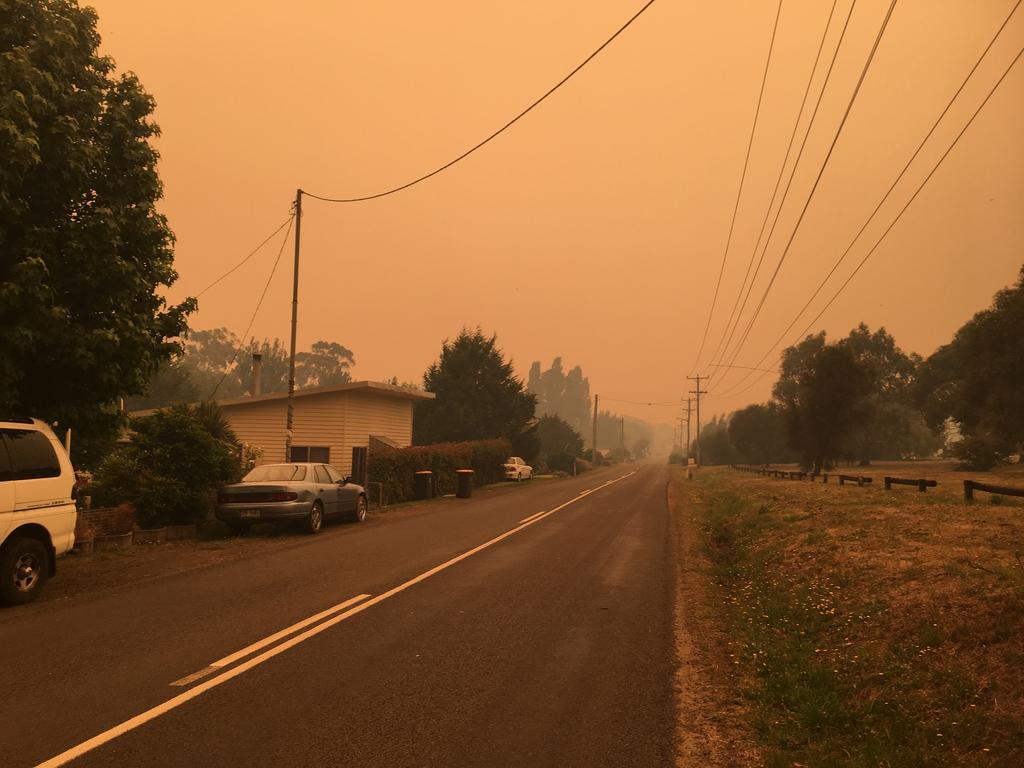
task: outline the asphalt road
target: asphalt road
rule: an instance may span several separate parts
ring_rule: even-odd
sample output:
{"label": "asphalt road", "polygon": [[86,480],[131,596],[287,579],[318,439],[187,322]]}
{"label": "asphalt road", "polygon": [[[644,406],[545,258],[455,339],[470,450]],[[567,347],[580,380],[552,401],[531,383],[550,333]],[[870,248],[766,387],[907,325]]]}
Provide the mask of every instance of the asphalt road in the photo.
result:
{"label": "asphalt road", "polygon": [[[294,545],[196,571],[134,584],[114,594],[62,603],[40,611],[12,609],[0,613],[0,663],[5,674],[0,709],[0,761],[3,765],[148,766],[668,766],[673,764],[673,609],[675,554],[665,499],[666,470],[662,467],[618,466],[559,481],[537,481],[503,493],[427,505],[412,511],[374,516],[364,524],[334,526],[318,537],[296,537]],[[254,644],[298,623],[303,625],[252,649]]]}

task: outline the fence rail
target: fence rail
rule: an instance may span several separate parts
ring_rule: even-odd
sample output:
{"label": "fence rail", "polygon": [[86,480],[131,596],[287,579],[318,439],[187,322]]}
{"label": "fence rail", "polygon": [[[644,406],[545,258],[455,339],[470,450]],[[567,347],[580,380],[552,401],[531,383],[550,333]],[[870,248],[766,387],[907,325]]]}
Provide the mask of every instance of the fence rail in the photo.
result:
{"label": "fence rail", "polygon": [[884,483],[885,490],[891,490],[891,485],[899,485],[914,486],[918,488],[919,492],[924,493],[928,487],[936,487],[938,484],[936,480],[929,480],[921,478],[917,479],[913,479],[901,478],[889,476],[884,476]]}
{"label": "fence rail", "polygon": [[974,496],[974,491],[980,491],[1007,496],[1020,497],[1024,497],[1024,488],[1017,488],[998,486],[992,485],[971,480],[963,480],[965,500],[973,500]]}

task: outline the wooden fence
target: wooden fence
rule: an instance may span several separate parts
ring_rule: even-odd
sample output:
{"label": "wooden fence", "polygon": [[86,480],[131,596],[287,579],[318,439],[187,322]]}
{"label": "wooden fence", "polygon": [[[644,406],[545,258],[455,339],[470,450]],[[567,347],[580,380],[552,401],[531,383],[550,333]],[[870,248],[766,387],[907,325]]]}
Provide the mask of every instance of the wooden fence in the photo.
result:
{"label": "wooden fence", "polygon": [[964,480],[964,498],[969,501],[974,499],[974,491],[981,491],[1001,495],[1016,497],[1024,497],[1024,489],[999,486],[992,485],[971,480]]}

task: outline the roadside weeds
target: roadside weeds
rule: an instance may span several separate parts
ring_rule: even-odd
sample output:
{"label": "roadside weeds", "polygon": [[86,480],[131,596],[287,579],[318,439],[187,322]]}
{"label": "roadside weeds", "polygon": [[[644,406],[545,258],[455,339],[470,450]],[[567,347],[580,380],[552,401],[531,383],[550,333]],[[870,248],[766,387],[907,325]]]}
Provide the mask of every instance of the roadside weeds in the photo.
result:
{"label": "roadside weeds", "polygon": [[734,766],[756,768],[764,765],[748,725],[749,707],[741,694],[741,688],[727,651],[730,635],[716,608],[715,585],[711,577],[712,565],[703,548],[699,512],[686,496],[681,472],[674,472],[667,488],[669,509],[673,511],[673,531],[678,543],[678,570],[675,606],[676,651],[677,659],[675,692],[678,709],[677,730],[677,767],[682,768],[724,768]]}
{"label": "roadside weeds", "polygon": [[1024,763],[1024,569],[1019,560],[1023,522],[1020,508],[956,503],[953,498],[837,489],[705,468],[691,484],[675,473],[677,519],[695,516],[716,586],[710,593],[717,630],[727,633],[734,680],[748,704],[748,722],[771,768],[797,766],[1016,766]]}

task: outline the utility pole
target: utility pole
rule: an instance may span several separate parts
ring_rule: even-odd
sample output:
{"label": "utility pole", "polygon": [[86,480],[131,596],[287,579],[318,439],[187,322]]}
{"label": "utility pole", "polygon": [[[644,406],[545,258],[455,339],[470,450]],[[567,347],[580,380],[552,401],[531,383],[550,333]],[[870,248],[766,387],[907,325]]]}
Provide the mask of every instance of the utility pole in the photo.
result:
{"label": "utility pole", "polygon": [[598,407],[599,397],[596,393],[594,396],[594,405],[592,429],[592,460],[595,467],[598,463],[597,456],[597,435]]}
{"label": "utility pole", "polygon": [[301,205],[303,190],[297,188],[294,208],[295,224],[294,263],[292,310],[291,325],[289,371],[285,447],[285,462],[290,461],[293,435],[294,400],[298,306],[299,272],[301,220],[302,216]]}
{"label": "utility pole", "polygon": [[708,380],[710,376],[703,377],[699,374],[694,377],[687,377],[687,379],[696,381],[696,390],[690,390],[690,393],[696,395],[696,414],[697,424],[696,435],[697,439],[696,454],[696,465],[701,467],[701,455],[700,432],[701,427],[700,412],[700,399],[702,394],[707,394],[707,391],[701,389],[701,379]]}
{"label": "utility pole", "polygon": [[624,417],[621,417],[620,426],[620,437],[621,449],[624,459],[625,457],[626,447],[624,433]]}
{"label": "utility pole", "polygon": [[686,426],[687,432],[686,441],[685,464],[688,467],[690,448],[690,432],[691,410],[692,398],[687,398],[687,405]]}

